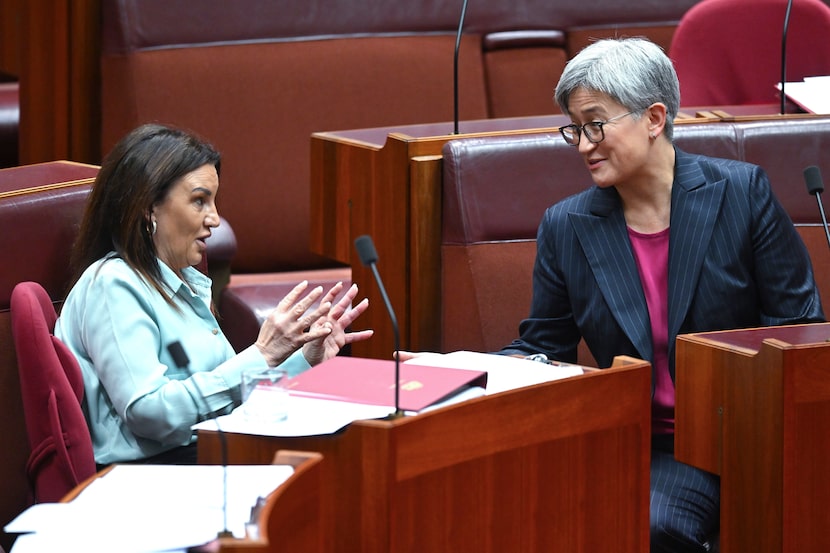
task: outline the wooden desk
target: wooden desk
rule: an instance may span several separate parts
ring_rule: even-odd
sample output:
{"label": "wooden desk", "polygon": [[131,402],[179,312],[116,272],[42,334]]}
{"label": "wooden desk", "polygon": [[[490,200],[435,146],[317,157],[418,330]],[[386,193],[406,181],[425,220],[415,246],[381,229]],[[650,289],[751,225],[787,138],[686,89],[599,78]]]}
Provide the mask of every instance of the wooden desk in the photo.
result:
{"label": "wooden desk", "polygon": [[676,457],[680,460],[721,476],[721,520],[720,549],[722,553],[801,553],[830,551],[830,535],[826,530],[830,524],[830,482],[824,473],[830,465],[830,334],[830,323],[693,334],[678,337],[676,364]]}
{"label": "wooden desk", "polygon": [[[323,506],[327,540],[325,551],[392,553],[408,551],[489,551],[594,553],[602,550],[618,553],[648,552],[651,366],[646,362],[621,357],[614,368],[476,399],[418,415],[390,420],[357,421],[336,435],[295,438],[279,438],[226,433],[230,463],[267,462],[277,448],[301,449],[323,453]],[[199,462],[215,462],[222,458],[217,432],[199,430]]]}

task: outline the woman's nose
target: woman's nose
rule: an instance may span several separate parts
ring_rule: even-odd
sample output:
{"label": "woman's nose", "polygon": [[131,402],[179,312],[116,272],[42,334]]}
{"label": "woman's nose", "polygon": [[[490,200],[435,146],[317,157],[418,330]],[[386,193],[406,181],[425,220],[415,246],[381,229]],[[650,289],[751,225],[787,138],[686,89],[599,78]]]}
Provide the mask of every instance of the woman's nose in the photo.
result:
{"label": "woman's nose", "polygon": [[218,210],[215,209],[205,217],[205,225],[212,228],[215,228],[221,225],[221,220],[218,213]]}

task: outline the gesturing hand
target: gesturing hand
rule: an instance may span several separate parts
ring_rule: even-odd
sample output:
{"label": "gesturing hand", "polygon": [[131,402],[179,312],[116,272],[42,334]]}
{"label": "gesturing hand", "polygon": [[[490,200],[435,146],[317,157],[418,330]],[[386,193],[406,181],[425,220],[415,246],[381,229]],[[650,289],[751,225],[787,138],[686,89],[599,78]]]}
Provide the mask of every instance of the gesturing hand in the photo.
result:
{"label": "gesturing hand", "polygon": [[329,292],[316,309],[309,309],[323,295],[323,288],[318,286],[301,298],[308,285],[308,281],[303,281],[293,288],[280,302],[264,321],[255,344],[265,358],[269,366],[279,365],[293,353],[307,343],[325,338],[332,333],[333,325],[327,318],[332,306]]}
{"label": "gesturing hand", "polygon": [[[352,332],[346,331],[354,320],[368,308],[368,299],[364,299],[358,304],[350,309],[351,304],[358,292],[357,284],[353,284],[341,300],[334,305],[323,320],[318,321],[319,324],[328,324],[332,332],[326,336],[306,343],[303,347],[303,353],[307,361],[313,366],[338,354],[344,345],[370,338],[373,334],[373,330],[367,330]],[[343,287],[342,282],[338,282],[323,298],[323,302],[332,303]]]}

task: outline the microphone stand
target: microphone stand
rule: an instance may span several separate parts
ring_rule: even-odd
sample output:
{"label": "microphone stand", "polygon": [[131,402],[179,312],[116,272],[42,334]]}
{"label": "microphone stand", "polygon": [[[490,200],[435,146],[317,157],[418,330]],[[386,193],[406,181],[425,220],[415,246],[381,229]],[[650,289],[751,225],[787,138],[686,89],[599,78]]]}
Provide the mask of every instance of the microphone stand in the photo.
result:
{"label": "microphone stand", "polygon": [[[230,538],[234,537],[232,532],[228,529],[227,494],[228,489],[227,476],[227,441],[224,433],[219,425],[218,421],[214,420],[220,442],[223,473],[223,529],[217,535],[218,538]],[[180,342],[176,341],[168,345],[168,350],[172,357],[178,368],[184,369],[192,378],[193,374],[189,367],[189,358]],[[207,404],[206,398],[197,382],[193,379],[193,383],[200,398]]]}
{"label": "microphone stand", "polygon": [[822,225],[824,229],[829,249],[830,247],[830,230],[828,230],[828,225],[826,217],[825,210],[823,206],[821,198],[821,194],[817,192],[815,195],[818,203],[822,222]]}
{"label": "microphone stand", "polygon": [[818,205],[823,228],[828,242],[828,247],[830,247],[830,230],[828,230],[827,220],[825,210],[821,198],[821,194],[824,189],[823,181],[821,176],[820,169],[816,166],[808,166],[803,172],[808,192],[816,197]]}
{"label": "microphone stand", "polygon": [[393,327],[395,351],[395,373],[394,402],[395,410],[394,417],[399,417],[404,414],[400,407],[400,366],[399,356],[400,348],[400,340],[398,324],[388,296],[377,269],[376,263],[372,262],[370,266],[377,283],[384,302],[391,318]]}
{"label": "microphone stand", "polygon": [[454,55],[454,78],[453,82],[454,104],[454,134],[459,134],[459,115],[458,70],[458,58],[462,33],[467,5],[467,0],[463,0],[462,8],[456,39]]}
{"label": "microphone stand", "polygon": [[371,268],[375,280],[377,284],[392,324],[394,336],[395,356],[395,373],[394,398],[395,410],[391,418],[403,417],[404,413],[400,407],[400,362],[399,358],[400,348],[400,336],[398,323],[390,300],[384,286],[376,265],[378,257],[373,241],[369,235],[363,235],[355,239],[355,246],[362,264]]}
{"label": "microphone stand", "polygon": [[792,0],[788,0],[785,15],[782,35],[781,62],[781,78],[780,101],[780,114],[784,116],[786,109],[785,110],[786,103],[785,87],[786,77],[786,46],[789,22],[792,5]]}

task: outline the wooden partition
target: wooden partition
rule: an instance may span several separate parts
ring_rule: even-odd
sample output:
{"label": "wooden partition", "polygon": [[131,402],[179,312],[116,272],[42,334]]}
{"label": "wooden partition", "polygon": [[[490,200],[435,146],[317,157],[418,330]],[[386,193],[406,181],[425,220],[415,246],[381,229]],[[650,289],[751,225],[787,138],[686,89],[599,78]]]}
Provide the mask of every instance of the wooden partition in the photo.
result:
{"label": "wooden partition", "polygon": [[394,349],[394,335],[379,292],[370,269],[363,267],[354,249],[353,240],[364,233],[372,236],[380,258],[377,265],[400,326],[402,349],[439,351],[441,326],[437,324],[440,295],[441,153],[443,145],[453,138],[513,134],[527,134],[550,131],[567,122],[563,115],[461,122],[458,134],[453,134],[453,123],[316,133],[311,136],[311,210],[314,223],[311,232],[311,248],[314,252],[351,265],[353,282],[357,282],[374,307],[362,315],[359,323],[361,327],[376,330],[372,340],[352,345],[354,355],[388,359]]}
{"label": "wooden partition", "polygon": [[676,457],[680,460],[721,476],[721,514],[720,553],[816,553],[830,551],[830,510],[830,482],[825,473],[830,464],[830,347],[830,323],[691,334],[678,337],[676,365]]}
{"label": "wooden partition", "polygon": [[[323,502],[326,551],[389,553],[409,551],[484,551],[593,553],[603,551],[647,553],[648,549],[648,516],[650,437],[650,364],[629,358],[619,358],[614,368],[475,399],[422,414],[394,419],[357,421],[335,435],[283,438],[226,433],[230,463],[267,462],[278,448],[318,451],[323,454]],[[216,463],[222,460],[219,437],[215,431],[199,431],[199,462]]]}
{"label": "wooden partition", "polygon": [[825,316],[830,316],[830,244],[828,240],[825,228],[819,224],[796,224],[795,226],[806,246],[810,256],[813,267],[815,277],[825,314]]}
{"label": "wooden partition", "polygon": [[321,498],[323,494],[321,465],[323,458],[319,453],[295,451],[278,451],[273,460],[273,464],[290,465],[294,467],[294,474],[266,498],[266,502],[259,514],[258,523],[259,536],[255,539],[220,538],[218,553],[274,553],[283,552],[312,553],[322,553],[324,541],[323,536]]}

